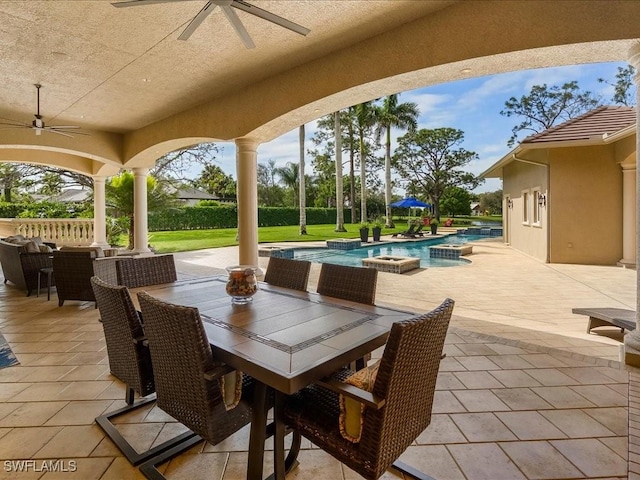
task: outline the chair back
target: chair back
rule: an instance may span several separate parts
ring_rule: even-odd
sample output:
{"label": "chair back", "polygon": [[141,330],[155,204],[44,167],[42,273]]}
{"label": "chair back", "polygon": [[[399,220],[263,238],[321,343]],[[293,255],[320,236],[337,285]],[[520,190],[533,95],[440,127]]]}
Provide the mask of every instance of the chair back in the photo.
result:
{"label": "chair back", "polygon": [[[218,443],[212,439],[215,431],[224,431],[224,423],[227,416],[218,381],[207,380],[204,375],[215,367],[211,349],[197,308],[176,305],[159,300],[142,291],[138,296],[150,349],[154,370],[158,406],[164,411],[213,444]],[[233,410],[241,410],[240,404]],[[250,421],[250,416],[246,415],[246,421]]]}
{"label": "chair back", "polygon": [[367,409],[364,417],[361,441],[359,447],[361,453],[370,457],[372,464],[376,464],[377,478],[395,461],[430,424],[435,387],[445,339],[454,304],[454,300],[446,299],[441,305],[429,313],[407,320],[394,323],[387,341],[373,389],[373,394],[385,399],[385,406],[381,410]]}
{"label": "chair back", "polygon": [[272,285],[293,289],[301,291],[306,291],[310,272],[311,262],[302,260],[295,260],[271,256],[269,260],[268,267],[265,276],[264,281]]}
{"label": "chair back", "polygon": [[127,287],[108,284],[94,275],[90,281],[97,302],[105,337],[111,373],[141,396],[147,396],[155,391],[153,371],[148,348],[143,342],[144,332],[138,313],[134,306]]}
{"label": "chair back", "polygon": [[368,268],[345,266],[323,263],[321,269],[320,276],[318,282],[317,291],[319,294],[370,305],[374,305],[378,271],[372,268]]}

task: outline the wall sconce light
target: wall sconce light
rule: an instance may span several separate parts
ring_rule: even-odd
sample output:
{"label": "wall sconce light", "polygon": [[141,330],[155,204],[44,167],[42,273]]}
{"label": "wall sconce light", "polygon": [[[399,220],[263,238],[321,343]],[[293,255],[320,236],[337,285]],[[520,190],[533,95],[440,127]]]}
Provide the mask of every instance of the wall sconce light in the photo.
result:
{"label": "wall sconce light", "polygon": [[511,209],[512,207],[513,209],[513,202],[510,198],[509,200],[508,198],[507,207]]}
{"label": "wall sconce light", "polygon": [[538,197],[538,205],[541,207],[545,207],[546,205],[546,196],[542,194],[541,193]]}

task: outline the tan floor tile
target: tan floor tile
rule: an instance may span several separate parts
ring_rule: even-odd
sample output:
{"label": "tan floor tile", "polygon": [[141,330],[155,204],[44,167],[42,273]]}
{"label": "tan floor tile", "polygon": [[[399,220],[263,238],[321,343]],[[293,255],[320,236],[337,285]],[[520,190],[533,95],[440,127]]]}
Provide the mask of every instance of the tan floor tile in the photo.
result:
{"label": "tan floor tile", "polygon": [[537,368],[549,368],[562,367],[566,366],[566,363],[550,355],[546,354],[529,354],[527,355],[522,355],[522,359],[530,363]]}
{"label": "tan floor tile", "polygon": [[117,429],[130,445],[138,452],[142,452],[150,449],[163,427],[162,423],[146,423],[142,424],[125,424],[117,425]]}
{"label": "tan floor tile", "polygon": [[569,438],[598,437],[615,436],[613,432],[581,410],[571,409],[567,410],[551,410],[539,412],[546,418],[564,432]]}
{"label": "tan floor tile", "polygon": [[614,383],[614,381],[608,376],[590,367],[585,367],[581,368],[563,368],[559,370],[583,384],[601,384]]}
{"label": "tan floor tile", "polygon": [[524,473],[529,478],[537,479],[578,478],[582,478],[581,472],[577,469],[552,446],[548,442],[538,441],[536,442],[507,442],[499,444],[506,453]]}
{"label": "tan floor tile", "polygon": [[95,420],[95,418],[105,412],[107,408],[111,405],[111,401],[107,400],[99,401],[74,401],[70,402],[48,421],[46,425],[91,425]]}
{"label": "tan floor tile", "polygon": [[174,439],[180,435],[190,431],[187,427],[180,423],[174,422],[170,423],[166,423],[163,427],[159,434],[151,446],[152,448],[165,442]]}
{"label": "tan floor tile", "polygon": [[574,386],[570,388],[576,392],[583,396],[596,405],[601,407],[605,407],[628,406],[628,400],[627,395],[622,395],[609,387],[608,385],[586,385],[584,386]]}
{"label": "tan floor tile", "polygon": [[[216,445],[212,445],[208,443],[204,446],[204,451],[207,452],[240,451],[248,451],[250,429],[250,425],[247,425],[233,435],[224,440]],[[265,444],[265,449],[273,449],[273,443],[270,438]]]}
{"label": "tan floor tile", "polygon": [[108,366],[102,365],[82,365],[77,367],[66,375],[60,378],[60,381],[85,381],[96,380],[103,376],[104,374],[109,372]]}
{"label": "tan floor tile", "polygon": [[629,449],[628,440],[626,436],[618,436],[616,437],[600,437],[597,439],[610,448],[626,460],[630,454]]}
{"label": "tan floor tile", "polygon": [[617,408],[606,408],[586,409],[582,411],[587,414],[599,422],[616,435],[625,436],[628,434],[627,409],[621,407]]}
{"label": "tan floor tile", "polygon": [[447,357],[441,360],[439,372],[465,371],[467,370],[463,367],[457,359],[451,354],[447,354]]}
{"label": "tan floor tile", "polygon": [[0,420],[0,427],[15,427],[38,426],[44,425],[55,415],[66,406],[68,402],[36,402],[24,403]]}
{"label": "tan floor tile", "polygon": [[438,375],[436,385],[436,390],[443,390],[464,389],[465,387],[452,372],[444,372],[440,371]]}
{"label": "tan floor tile", "polygon": [[465,355],[470,356],[480,356],[493,355],[496,353],[491,348],[483,344],[471,344],[461,343],[456,345],[458,349],[460,349]]}
{"label": "tan floor tile", "polygon": [[573,385],[580,384],[575,379],[563,373],[563,369],[548,368],[539,368],[537,369],[523,370],[525,372],[545,386],[556,386]]}
{"label": "tan floor tile", "polygon": [[74,368],[71,366],[38,366],[34,367],[27,367],[30,371],[26,376],[21,379],[21,381],[28,382],[39,382],[54,381],[70,372]]}
{"label": "tan floor tile", "polygon": [[612,379],[616,383],[629,383],[629,374],[627,371],[618,369],[603,367],[595,367],[594,370],[601,373],[606,376]]}
{"label": "tan floor tile", "polygon": [[576,466],[588,477],[613,476],[619,476],[626,475],[627,471],[627,464],[625,460],[596,439],[582,439],[578,440],[554,440],[549,442]]}
{"label": "tan floor tile", "polygon": [[57,395],[56,399],[73,400],[89,400],[94,399],[100,395],[103,391],[111,385],[112,381],[75,381],[69,383],[67,387]]}
{"label": "tan floor tile", "polygon": [[[410,447],[401,455],[400,460],[405,463],[434,478],[445,480],[464,480],[465,478],[446,447],[442,445],[434,445],[425,447]],[[358,479],[363,477],[344,477],[349,478]],[[390,477],[395,479],[400,477]]]}
{"label": "tan floor tile", "polygon": [[484,443],[482,444],[448,445],[447,448],[450,451],[456,462],[468,479],[479,480],[492,480],[503,479],[518,480],[526,478],[515,465],[495,443]]}
{"label": "tan floor tile", "polygon": [[491,391],[512,410],[529,410],[548,409],[553,408],[552,405],[547,402],[528,388],[506,388],[502,389],[495,389]]}
{"label": "tan floor tile", "polygon": [[31,402],[48,401],[55,399],[57,395],[67,387],[67,384],[58,382],[38,382],[40,383],[28,384],[22,384],[28,386],[11,398],[10,401],[14,402],[33,401]]}
{"label": "tan floor tile", "polygon": [[195,455],[184,454],[177,457],[170,462],[166,470],[166,476],[172,479],[199,480],[208,480],[212,478],[221,478],[223,474],[229,453],[202,453]]}
{"label": "tan floor tile", "polygon": [[0,420],[10,414],[17,409],[23,405],[20,403],[0,403]]}
{"label": "tan floor tile", "polygon": [[464,412],[467,410],[465,408],[450,391],[436,391],[434,397],[432,412],[433,414],[442,413],[447,413]]}
{"label": "tan floor tile", "polygon": [[76,460],[76,470],[73,472],[50,472],[45,474],[42,478],[42,480],[99,480],[112,462],[113,458],[80,458]]}
{"label": "tan floor tile", "polygon": [[477,412],[500,411],[509,410],[509,407],[504,403],[490,390],[460,390],[452,392],[455,396],[465,408],[468,412]]}
{"label": "tan floor tile", "polygon": [[503,385],[508,388],[540,386],[542,384],[525,371],[519,370],[499,370],[497,371],[492,371],[489,373]]}
{"label": "tan floor tile", "polygon": [[568,387],[533,387],[531,390],[538,395],[557,408],[583,408],[594,407],[594,404]]}
{"label": "tan floor tile", "polygon": [[28,427],[26,428],[14,428],[0,439],[0,449],[3,459],[28,459],[54,437],[63,427]]}
{"label": "tan floor tile", "polygon": [[95,425],[88,425],[86,426],[67,426],[48,442],[44,447],[34,454],[33,458],[67,458],[88,457],[96,447],[104,439],[104,434],[99,426]]}
{"label": "tan floor tile", "polygon": [[489,357],[483,356],[473,356],[469,357],[462,357],[457,359],[468,371],[476,371],[480,370],[485,371],[498,370],[501,368],[495,364]]}
{"label": "tan floor tile", "polygon": [[416,440],[416,443],[420,445],[454,443],[462,443],[466,441],[464,436],[452,420],[449,415],[438,414],[436,415],[432,415],[430,425],[420,434]]}
{"label": "tan floor tile", "polygon": [[133,467],[124,457],[120,457],[114,459],[100,478],[100,480],[144,480],[145,478],[137,467]]}
{"label": "tan floor tile", "polygon": [[520,412],[496,412],[495,415],[521,440],[533,440],[560,439],[568,437],[563,432],[539,413],[532,411],[524,411]]}
{"label": "tan floor tile", "polygon": [[473,389],[500,388],[504,386],[487,372],[455,372],[454,375],[464,384],[466,388]]}
{"label": "tan floor tile", "polygon": [[468,414],[452,414],[451,419],[464,435],[470,442],[490,442],[516,440],[518,438],[492,413],[470,413]]}

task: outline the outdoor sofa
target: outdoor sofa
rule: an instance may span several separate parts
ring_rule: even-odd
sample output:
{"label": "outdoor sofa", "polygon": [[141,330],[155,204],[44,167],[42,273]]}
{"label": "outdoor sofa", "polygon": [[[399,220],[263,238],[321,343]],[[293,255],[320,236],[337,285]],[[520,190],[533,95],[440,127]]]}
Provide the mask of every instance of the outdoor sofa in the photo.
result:
{"label": "outdoor sofa", "polygon": [[[21,289],[26,290],[28,296],[38,288],[38,274],[42,268],[52,268],[52,255],[51,251],[55,245],[53,244],[46,244],[38,239],[26,239],[23,237],[15,236],[0,240],[0,263],[2,268],[5,284],[9,282]],[[55,279],[51,278],[52,285],[55,285]],[[48,248],[41,248],[40,245],[43,245]],[[13,240],[18,243],[12,243]]]}

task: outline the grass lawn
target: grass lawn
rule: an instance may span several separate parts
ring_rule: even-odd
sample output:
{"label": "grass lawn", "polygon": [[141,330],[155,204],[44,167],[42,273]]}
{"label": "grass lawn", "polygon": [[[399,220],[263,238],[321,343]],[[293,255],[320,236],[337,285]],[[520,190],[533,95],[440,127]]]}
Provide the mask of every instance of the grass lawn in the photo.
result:
{"label": "grass lawn", "polygon": [[[149,244],[159,253],[166,253],[197,250],[211,248],[238,245],[236,238],[237,228],[227,229],[193,230],[178,231],[149,232]],[[307,241],[320,241],[333,238],[359,238],[359,224],[345,224],[346,232],[334,232],[335,224],[325,225],[307,225],[307,235],[299,235],[299,225],[286,226],[262,227],[258,228],[258,242],[265,243],[294,241],[298,242]],[[392,229],[383,228],[382,235],[387,235],[397,232],[405,231],[407,226],[406,219],[393,219],[397,226]],[[454,227],[456,219],[479,220],[501,220],[501,217],[454,217]],[[121,244],[126,245],[125,235],[121,239]]]}
{"label": "grass lawn", "polygon": [[[166,253],[236,245],[237,228],[225,229],[197,230],[180,231],[149,232],[149,244],[159,253]],[[346,232],[334,232],[335,225],[307,225],[307,235],[299,235],[299,225],[270,227],[259,227],[258,232],[258,239],[260,243],[296,241],[319,241],[332,238],[359,238],[359,225],[345,224]],[[396,231],[404,231],[406,226],[403,222],[394,229],[383,229],[382,234],[390,234]]]}

